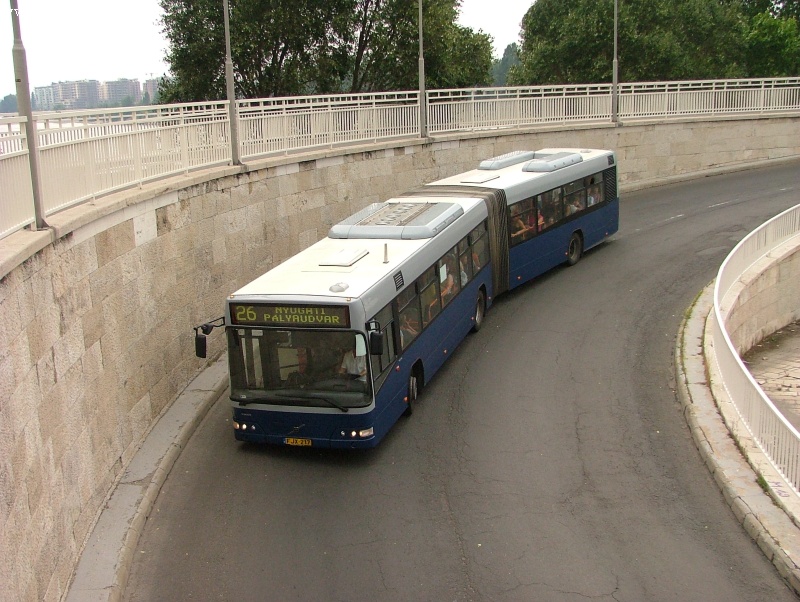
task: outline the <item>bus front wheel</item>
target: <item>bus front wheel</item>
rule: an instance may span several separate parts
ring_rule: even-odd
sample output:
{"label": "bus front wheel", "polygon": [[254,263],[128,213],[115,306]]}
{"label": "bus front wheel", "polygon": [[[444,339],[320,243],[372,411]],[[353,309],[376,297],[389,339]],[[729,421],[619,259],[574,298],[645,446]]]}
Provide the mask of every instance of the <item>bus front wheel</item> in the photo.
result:
{"label": "bus front wheel", "polygon": [[571,236],[567,253],[567,263],[571,266],[575,265],[581,258],[583,250],[583,240],[581,236],[578,232],[574,232]]}
{"label": "bus front wheel", "polygon": [[409,378],[407,398],[407,406],[404,412],[404,416],[411,416],[414,411],[414,407],[418,398],[419,392],[418,372],[414,370]]}
{"label": "bus front wheel", "polygon": [[478,296],[476,301],[475,312],[473,318],[472,332],[478,332],[481,328],[484,320],[486,309],[486,298],[483,289],[479,289]]}

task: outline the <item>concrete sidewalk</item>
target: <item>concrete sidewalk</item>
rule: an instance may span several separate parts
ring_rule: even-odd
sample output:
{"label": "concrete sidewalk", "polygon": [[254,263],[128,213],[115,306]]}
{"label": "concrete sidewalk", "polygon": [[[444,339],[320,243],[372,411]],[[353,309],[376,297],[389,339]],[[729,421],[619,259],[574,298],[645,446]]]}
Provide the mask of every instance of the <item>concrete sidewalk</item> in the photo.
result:
{"label": "concrete sidewalk", "polygon": [[743,357],[750,372],[760,385],[764,391],[796,429],[800,430],[800,320],[790,324],[765,339]]}
{"label": "concrete sidewalk", "polygon": [[[713,306],[714,282],[703,290],[691,308],[679,331],[675,356],[677,392],[697,447],[729,506],[739,521],[796,594],[800,594],[800,502],[751,438],[737,428],[736,441],[728,425],[736,425],[739,419],[730,400],[726,398],[722,387],[711,388],[710,382],[720,382],[714,366],[706,365],[705,342],[710,333],[707,327],[708,318]],[[761,360],[757,370],[764,383],[764,390],[769,395],[783,386],[783,380],[773,381],[767,376],[781,372],[789,357],[786,344],[757,349]],[[763,481],[760,485],[758,475],[739,449],[747,449],[749,460],[759,467]],[[763,483],[776,497],[772,497],[761,487]],[[800,362],[795,354],[793,361],[796,367]]]}
{"label": "concrete sidewalk", "polygon": [[[131,462],[107,503],[82,554],[67,596],[67,602],[116,602],[122,599],[139,538],[159,492],[174,463],[191,435],[214,403],[227,389],[227,367],[224,355],[191,383],[156,424]],[[737,448],[723,419],[708,385],[703,346],[707,318],[712,305],[713,285],[709,285],[695,303],[679,331],[675,357],[678,394],[698,449],[734,514],[796,593],[800,595],[800,530],[788,512],[777,506],[758,484],[756,474]],[[795,425],[800,424],[800,325],[794,324],[767,340],[749,356],[751,371],[771,398],[790,416]]]}
{"label": "concrete sidewalk", "polygon": [[157,422],[128,466],[107,502],[82,553],[66,598],[67,602],[116,602],[122,599],[140,535],[161,488],[186,443],[214,403],[228,388],[227,356],[223,354],[221,358],[195,378]]}

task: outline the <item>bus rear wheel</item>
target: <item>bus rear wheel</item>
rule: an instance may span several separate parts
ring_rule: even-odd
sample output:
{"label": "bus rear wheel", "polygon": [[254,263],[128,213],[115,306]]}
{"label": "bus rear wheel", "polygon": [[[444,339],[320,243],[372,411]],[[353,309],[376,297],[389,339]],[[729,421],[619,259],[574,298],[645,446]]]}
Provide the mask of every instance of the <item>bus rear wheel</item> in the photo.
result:
{"label": "bus rear wheel", "polygon": [[478,332],[481,328],[484,320],[486,309],[486,298],[483,289],[480,289],[478,293],[473,320],[472,332]]}
{"label": "bus rear wheel", "polygon": [[409,378],[407,398],[407,406],[404,412],[404,416],[412,416],[419,394],[419,386],[418,373],[415,369],[411,374]]}
{"label": "bus rear wheel", "polygon": [[570,239],[567,255],[567,261],[568,265],[572,266],[578,263],[582,255],[583,249],[583,240],[581,236],[578,232],[574,232]]}

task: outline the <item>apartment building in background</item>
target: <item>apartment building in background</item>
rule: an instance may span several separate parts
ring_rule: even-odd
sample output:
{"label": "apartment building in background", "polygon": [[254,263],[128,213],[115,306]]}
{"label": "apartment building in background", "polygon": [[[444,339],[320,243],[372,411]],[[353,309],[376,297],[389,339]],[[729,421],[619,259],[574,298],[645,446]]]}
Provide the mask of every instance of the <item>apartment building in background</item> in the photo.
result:
{"label": "apartment building in background", "polygon": [[[100,82],[96,80],[84,80],[53,83],[49,86],[35,87],[33,91],[34,111],[60,110],[92,109],[102,106],[131,106],[141,103],[143,94],[142,86],[138,79],[127,79],[123,78],[114,81]],[[150,79],[145,82],[145,90],[149,93],[150,103],[155,98],[158,88],[158,79]]]}
{"label": "apartment building in background", "polygon": [[145,80],[143,87],[142,96],[146,93],[149,95],[150,102],[153,103],[157,101],[158,85],[160,79],[154,78]]}
{"label": "apartment building in background", "polygon": [[136,79],[119,79],[114,81],[102,82],[100,89],[100,101],[106,104],[113,105],[119,105],[120,103],[129,104],[129,100],[134,104],[141,103],[142,93],[140,82]]}
{"label": "apartment building in background", "polygon": [[58,82],[45,87],[38,87],[34,89],[34,100],[37,110],[52,110],[57,108],[70,109],[85,109],[97,107],[100,101],[100,82],[96,80],[81,80],[79,81]]}

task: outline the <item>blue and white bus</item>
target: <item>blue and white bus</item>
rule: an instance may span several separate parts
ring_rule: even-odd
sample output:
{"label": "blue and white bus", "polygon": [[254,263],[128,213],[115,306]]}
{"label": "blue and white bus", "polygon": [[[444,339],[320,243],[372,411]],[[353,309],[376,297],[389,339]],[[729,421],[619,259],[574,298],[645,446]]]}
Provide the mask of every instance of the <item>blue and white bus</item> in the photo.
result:
{"label": "blue and white bus", "polygon": [[[328,236],[228,296],[225,313],[234,435],[237,440],[299,446],[361,448],[376,446],[402,414],[410,415],[421,391],[469,332],[479,330],[493,299],[562,263],[575,264],[584,251],[602,242],[618,230],[619,204],[615,155],[607,150],[545,149],[538,151],[520,151],[485,160],[476,169],[432,183],[382,203],[373,204],[331,228]],[[208,324],[198,330],[197,352],[204,357]]]}

